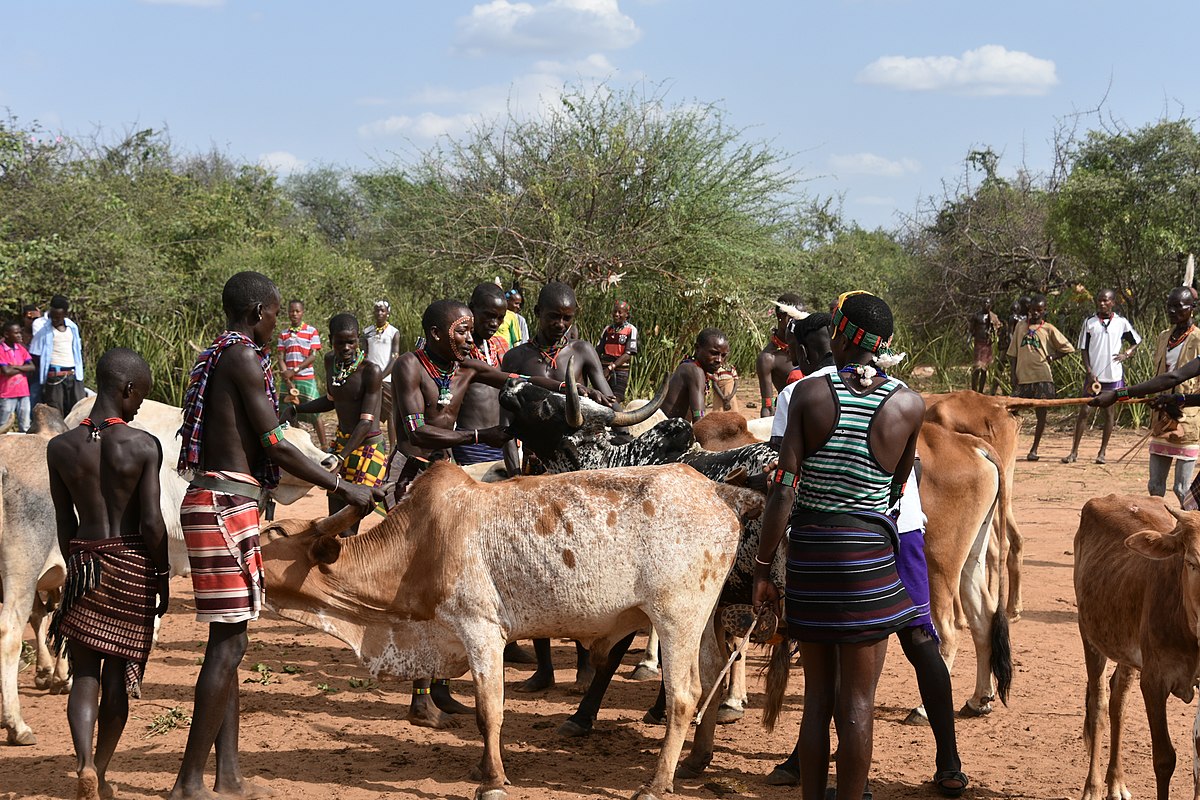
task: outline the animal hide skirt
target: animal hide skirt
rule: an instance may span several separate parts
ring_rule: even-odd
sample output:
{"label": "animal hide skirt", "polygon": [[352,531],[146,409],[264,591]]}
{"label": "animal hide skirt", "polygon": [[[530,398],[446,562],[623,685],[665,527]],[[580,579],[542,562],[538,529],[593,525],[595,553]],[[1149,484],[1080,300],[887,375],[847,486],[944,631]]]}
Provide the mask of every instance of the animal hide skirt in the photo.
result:
{"label": "animal hide skirt", "polygon": [[[193,484],[189,486],[181,505],[181,523],[189,557],[198,622],[236,623],[258,619],[265,591],[259,538],[260,526],[257,498],[203,488]],[[216,472],[204,474],[217,479],[248,484],[247,492],[257,485],[250,476],[234,473]]]}
{"label": "animal hide skirt", "polygon": [[798,512],[793,517],[789,535],[785,608],[789,638],[803,642],[826,643],[848,643],[876,641],[902,629],[918,617],[919,613],[898,574],[893,543],[897,537],[887,518],[877,515],[879,523],[844,514],[833,515]]}
{"label": "animal hide skirt", "polygon": [[54,652],[61,652],[67,639],[104,655],[126,660],[125,682],[128,695],[140,699],[143,675],[152,645],[157,594],[157,581],[153,564],[141,536],[126,536],[95,540],[71,540],[62,602],[51,621],[48,638]]}

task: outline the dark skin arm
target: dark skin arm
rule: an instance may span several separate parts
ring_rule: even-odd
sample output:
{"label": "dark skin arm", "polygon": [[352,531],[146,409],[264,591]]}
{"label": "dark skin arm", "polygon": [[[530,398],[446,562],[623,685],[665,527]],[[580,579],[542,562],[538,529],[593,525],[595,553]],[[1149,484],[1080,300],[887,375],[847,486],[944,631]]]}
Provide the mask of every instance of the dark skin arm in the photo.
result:
{"label": "dark skin arm", "polygon": [[[342,454],[353,453],[379,425],[378,420],[362,419],[363,414],[376,415],[381,406],[383,373],[376,364],[365,361],[360,369],[362,385],[361,402],[358,411],[359,417],[346,443],[341,449]],[[327,359],[327,375],[333,374],[333,353]],[[329,387],[329,391],[333,392],[333,387]],[[344,462],[344,456],[339,456]]]}
{"label": "dark skin arm", "polygon": [[155,613],[160,617],[165,614],[169,603],[170,568],[168,555],[166,526],[161,513],[159,477],[162,459],[161,447],[156,439],[147,434],[148,446],[143,447],[142,471],[139,479],[137,500],[139,509],[140,530],[157,572],[159,605]]}
{"label": "dark skin arm", "polygon": [[0,375],[11,376],[23,373],[30,373],[34,371],[35,367],[32,361],[19,365],[0,365]]}
{"label": "dark skin arm", "polygon": [[[278,421],[276,412],[263,390],[262,371],[257,358],[248,347],[231,347],[223,354],[216,370],[223,370],[244,411],[249,432],[246,440],[229,442],[223,446],[216,441],[205,438],[205,447],[215,447],[218,460],[211,463],[218,464],[227,459],[232,463],[245,460],[247,454],[262,446],[258,436],[277,427]],[[310,460],[285,439],[270,448],[268,454],[272,461],[291,474],[318,487],[338,494],[347,504],[356,506],[365,516],[382,496],[374,498],[370,489],[343,481]],[[234,447],[240,450],[241,454],[230,452]]]}
{"label": "dark skin arm", "polygon": [[[436,393],[429,400],[423,387],[426,376],[415,359],[400,359],[393,374],[394,414],[396,420],[402,420],[408,415],[423,414],[427,419],[427,424],[405,432],[406,440],[417,448],[427,451],[445,449],[478,441],[496,447],[502,447],[511,438],[504,426],[497,426],[475,430],[444,427],[430,422],[436,408]],[[491,386],[502,386],[509,376],[481,362],[469,360],[464,363],[468,369],[484,368],[472,378]]]}
{"label": "dark skin arm", "polygon": [[[687,413],[689,422],[702,416],[705,406],[704,396],[707,382],[704,371],[695,363],[685,363],[680,366],[672,376],[663,405],[664,413],[670,413],[665,410]],[[681,408],[685,398],[687,406],[685,410]]]}
{"label": "dark skin arm", "polygon": [[60,460],[61,443],[52,441],[48,447],[47,454],[51,495],[55,512],[55,519],[59,548],[65,558],[70,552],[70,541],[76,537],[78,522],[70,492],[66,482],[60,474],[57,465]]}
{"label": "dark skin arm", "polygon": [[[892,485],[894,494],[904,485],[913,466],[918,436],[926,407],[920,395],[908,389],[899,389],[877,412],[880,416],[872,426],[871,447],[884,469],[892,465]],[[780,468],[797,475],[807,454],[817,451],[827,438],[836,420],[836,413],[826,381],[803,381],[793,392],[789,407],[788,423],[778,464]],[[756,607],[770,606],[776,614],[780,613],[778,590],[770,579],[770,568],[787,525],[795,498],[795,489],[771,482],[764,512],[759,550],[756,556],[753,602]]]}
{"label": "dark skin arm", "polygon": [[[1190,379],[1200,376],[1200,358],[1196,358],[1173,370],[1159,375],[1151,379],[1127,388],[1125,392],[1128,397],[1143,397],[1167,391]],[[1101,407],[1108,407],[1114,404],[1117,399],[1116,391],[1104,391],[1092,400],[1090,405]]]}

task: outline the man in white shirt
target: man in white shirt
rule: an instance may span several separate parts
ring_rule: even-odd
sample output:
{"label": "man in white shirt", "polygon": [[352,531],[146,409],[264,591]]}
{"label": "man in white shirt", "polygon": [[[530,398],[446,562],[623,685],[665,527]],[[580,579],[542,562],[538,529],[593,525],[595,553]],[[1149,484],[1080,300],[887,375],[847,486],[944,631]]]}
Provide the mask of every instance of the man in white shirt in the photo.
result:
{"label": "man in white shirt", "polygon": [[65,296],[55,295],[51,301],[47,322],[37,328],[28,350],[31,355],[38,357],[38,380],[42,387],[41,402],[56,407],[65,417],[84,395],[84,367],[80,329],[68,316],[69,302]]}
{"label": "man in white shirt", "polygon": [[[1111,289],[1102,289],[1095,295],[1096,313],[1085,320],[1081,328],[1077,346],[1083,357],[1085,373],[1081,396],[1088,397],[1097,395],[1100,391],[1117,390],[1124,387],[1123,362],[1136,350],[1141,341],[1141,337],[1126,318],[1114,312],[1115,292]],[[1081,406],[1077,418],[1072,447],[1069,454],[1061,459],[1062,463],[1074,463],[1077,459],[1079,445],[1089,417],[1094,410],[1087,406]],[[1101,445],[1094,463],[1106,464],[1106,450],[1114,427],[1116,414],[1112,408],[1103,408],[1104,423]],[[1127,343],[1128,349],[1122,350]]]}
{"label": "man in white shirt", "polygon": [[396,442],[396,434],[391,423],[392,415],[392,370],[399,355],[401,342],[397,329],[389,323],[390,303],[382,299],[375,302],[374,307],[375,324],[366,328],[363,332],[367,360],[379,366],[383,373],[381,420],[388,421],[387,432],[390,447],[394,449]]}

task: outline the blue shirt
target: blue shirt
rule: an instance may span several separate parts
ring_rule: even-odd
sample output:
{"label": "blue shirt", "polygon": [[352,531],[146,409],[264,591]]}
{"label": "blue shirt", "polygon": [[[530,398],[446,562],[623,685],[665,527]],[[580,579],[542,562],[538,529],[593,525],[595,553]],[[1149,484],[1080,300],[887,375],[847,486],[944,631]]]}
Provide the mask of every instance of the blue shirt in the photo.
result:
{"label": "blue shirt", "polygon": [[[50,357],[53,347],[53,339],[54,325],[50,323],[44,325],[35,333],[28,349],[30,354],[39,357],[38,372],[38,383],[45,383],[50,365]],[[71,319],[66,318],[63,323],[73,334],[73,364],[76,380],[83,382],[84,378],[84,366],[79,328]]]}

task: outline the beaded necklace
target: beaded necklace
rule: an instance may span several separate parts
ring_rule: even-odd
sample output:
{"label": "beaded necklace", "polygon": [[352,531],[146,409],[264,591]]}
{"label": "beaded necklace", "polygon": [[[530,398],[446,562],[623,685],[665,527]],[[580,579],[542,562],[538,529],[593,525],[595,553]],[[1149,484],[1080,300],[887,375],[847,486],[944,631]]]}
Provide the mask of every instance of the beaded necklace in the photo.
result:
{"label": "beaded necklace", "polygon": [[338,369],[336,373],[330,377],[330,383],[335,387],[342,387],[358,369],[364,360],[364,355],[363,351],[359,350],[354,358],[347,362],[342,362],[338,364]]}
{"label": "beaded necklace", "polygon": [[434,381],[438,388],[438,406],[443,407],[449,405],[453,398],[450,388],[451,381],[457,373],[460,362],[454,361],[449,369],[445,370],[436,365],[429,357],[424,347],[415,351],[418,359],[427,373]]}
{"label": "beaded necklace", "polygon": [[772,329],[771,336],[771,344],[775,346],[778,350],[785,351],[788,349],[788,345],[786,341],[780,338],[776,332]]}
{"label": "beaded necklace", "polygon": [[1188,329],[1177,337],[1170,337],[1168,341],[1168,350],[1174,349],[1180,345],[1189,335],[1195,329],[1195,325],[1189,325]]}
{"label": "beaded necklace", "polygon": [[90,417],[82,420],[81,425],[90,429],[89,440],[97,442],[100,438],[100,432],[109,427],[116,425],[123,425],[127,424],[124,419],[111,417],[104,420],[100,423],[94,423]]}
{"label": "beaded necklace", "polygon": [[541,358],[547,361],[552,369],[557,369],[556,361],[562,350],[567,344],[565,336],[559,339],[556,343],[547,348],[543,348],[535,343]]}
{"label": "beaded necklace", "polygon": [[872,365],[864,364],[848,364],[838,370],[838,373],[855,376],[862,387],[866,388],[870,387],[873,378],[878,377],[885,379],[889,378],[883,369]]}

